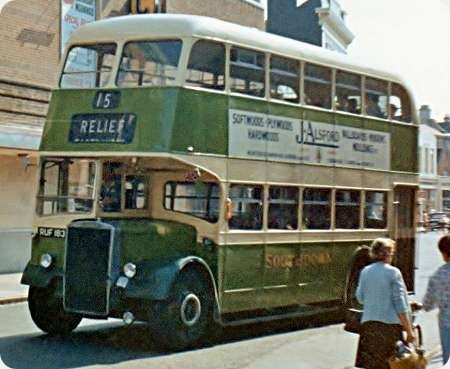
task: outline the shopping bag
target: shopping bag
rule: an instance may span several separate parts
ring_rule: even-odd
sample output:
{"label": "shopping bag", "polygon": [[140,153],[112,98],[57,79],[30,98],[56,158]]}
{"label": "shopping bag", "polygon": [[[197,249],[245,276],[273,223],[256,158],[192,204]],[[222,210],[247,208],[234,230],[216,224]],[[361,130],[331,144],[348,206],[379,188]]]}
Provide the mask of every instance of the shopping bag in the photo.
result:
{"label": "shopping bag", "polygon": [[413,352],[413,353],[405,355],[399,358],[394,356],[389,359],[389,365],[391,369],[425,369],[428,363],[427,358],[423,355],[418,354],[417,352]]}
{"label": "shopping bag", "polygon": [[396,348],[396,354],[389,358],[388,362],[391,369],[425,369],[427,365],[429,359],[429,355],[426,355],[424,350],[416,347],[415,345],[406,346],[403,342],[399,341]]}

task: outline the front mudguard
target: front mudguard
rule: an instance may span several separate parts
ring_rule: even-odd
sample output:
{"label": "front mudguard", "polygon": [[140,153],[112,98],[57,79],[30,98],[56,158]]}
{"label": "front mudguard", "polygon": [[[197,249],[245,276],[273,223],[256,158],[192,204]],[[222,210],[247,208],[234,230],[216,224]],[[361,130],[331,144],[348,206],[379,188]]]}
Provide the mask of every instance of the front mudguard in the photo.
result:
{"label": "front mudguard", "polygon": [[62,280],[63,276],[63,272],[62,268],[52,267],[48,269],[42,267],[38,265],[32,264],[29,262],[26,267],[23,273],[21,280],[21,284],[38,287],[45,288],[49,286],[56,279]]}
{"label": "front mudguard", "polygon": [[180,274],[184,269],[192,266],[200,268],[204,274],[208,276],[210,282],[214,290],[214,293],[217,299],[217,292],[216,285],[212,271],[206,262],[201,258],[194,256],[189,256],[175,259],[162,261],[145,261],[137,264],[137,272],[135,277],[129,280],[128,284],[125,288],[124,293],[125,297],[134,299],[157,300],[165,300],[169,298],[172,287]]}

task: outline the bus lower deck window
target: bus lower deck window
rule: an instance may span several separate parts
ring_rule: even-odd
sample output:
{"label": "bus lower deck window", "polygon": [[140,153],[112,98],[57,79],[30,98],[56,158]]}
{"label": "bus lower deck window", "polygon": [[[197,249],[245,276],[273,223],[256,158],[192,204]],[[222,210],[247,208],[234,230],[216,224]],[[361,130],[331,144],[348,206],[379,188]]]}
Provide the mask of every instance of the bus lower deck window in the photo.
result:
{"label": "bus lower deck window", "polygon": [[268,224],[268,229],[278,229],[293,230],[297,229],[298,223],[298,188],[294,187],[283,187],[273,186],[269,188],[269,201]]}
{"label": "bus lower deck window", "polygon": [[214,223],[218,221],[219,211],[219,188],[216,183],[192,182],[169,182],[165,184],[164,201],[164,208],[170,210],[191,215]]}
{"label": "bus lower deck window", "polygon": [[230,229],[257,230],[262,229],[263,211],[263,186],[243,185],[238,185],[234,184],[230,186],[228,197],[231,199],[233,208],[233,213],[228,223]]}
{"label": "bus lower deck window", "polygon": [[303,194],[303,215],[302,220],[304,229],[331,229],[331,189],[311,189],[305,188]]}

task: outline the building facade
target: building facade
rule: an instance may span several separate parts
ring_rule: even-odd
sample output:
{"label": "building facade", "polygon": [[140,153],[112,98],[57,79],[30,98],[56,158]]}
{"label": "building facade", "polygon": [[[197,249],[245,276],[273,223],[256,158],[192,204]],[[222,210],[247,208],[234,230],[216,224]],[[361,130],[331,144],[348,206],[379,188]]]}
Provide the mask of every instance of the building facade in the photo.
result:
{"label": "building facade", "polygon": [[419,113],[420,119],[419,142],[420,184],[418,200],[419,212],[418,218],[419,223],[423,223],[427,214],[436,211],[450,212],[450,118],[446,117],[443,122],[437,122],[431,118],[431,110],[427,105],[423,105],[420,109]]}
{"label": "building facade", "polygon": [[355,37],[345,24],[345,12],[336,0],[268,0],[266,30],[270,32],[309,43],[342,53],[346,53],[347,48]]}
{"label": "building facade", "polygon": [[22,0],[13,0],[5,6],[0,14],[0,201],[0,273],[18,271],[22,269],[29,257],[37,183],[37,152],[52,90],[56,85],[56,75],[65,41],[71,32],[86,22],[96,19],[128,14],[132,11],[138,13],[164,12],[193,14],[211,16],[264,30],[264,7],[260,0],[193,0],[188,2],[183,0]]}

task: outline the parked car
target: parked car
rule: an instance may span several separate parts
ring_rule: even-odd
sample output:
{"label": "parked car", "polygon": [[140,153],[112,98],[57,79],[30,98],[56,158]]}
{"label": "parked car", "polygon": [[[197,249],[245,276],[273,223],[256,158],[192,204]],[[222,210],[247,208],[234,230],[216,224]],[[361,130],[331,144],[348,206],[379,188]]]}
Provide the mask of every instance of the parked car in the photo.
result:
{"label": "parked car", "polygon": [[450,225],[450,220],[446,213],[444,212],[433,212],[435,213],[430,213],[428,219],[428,224],[427,228],[431,230],[442,229],[448,229]]}

